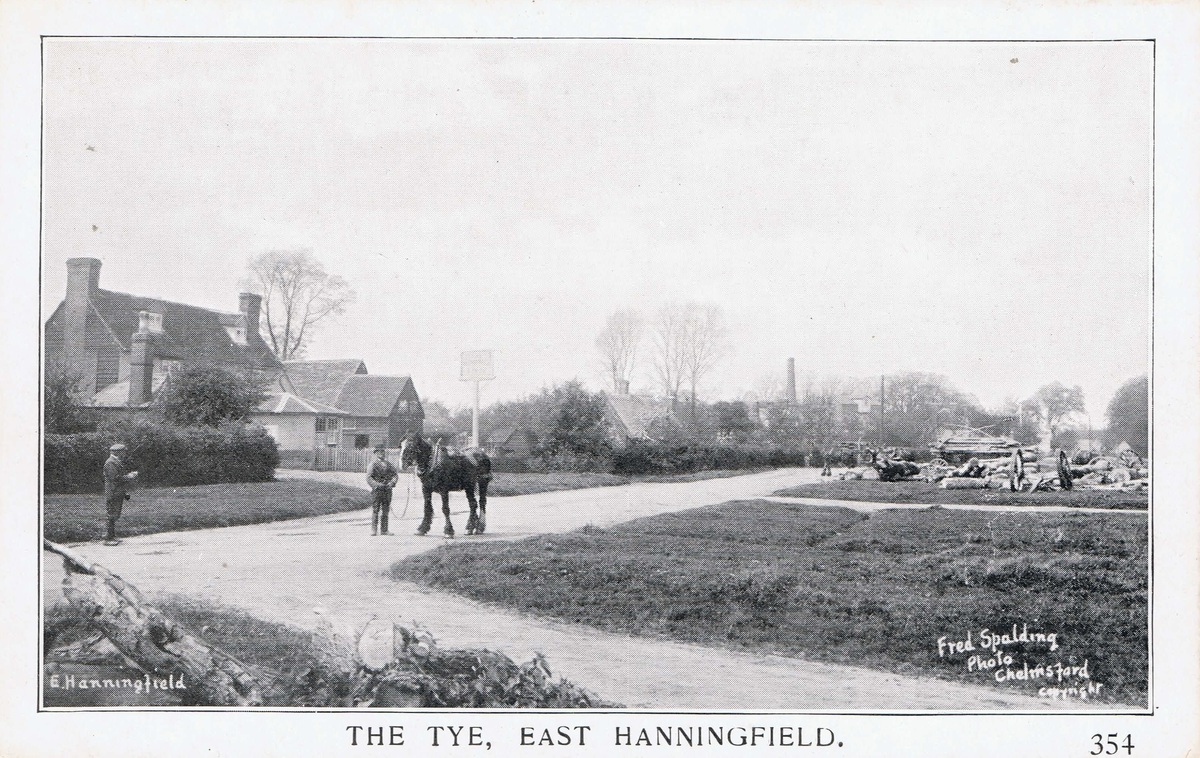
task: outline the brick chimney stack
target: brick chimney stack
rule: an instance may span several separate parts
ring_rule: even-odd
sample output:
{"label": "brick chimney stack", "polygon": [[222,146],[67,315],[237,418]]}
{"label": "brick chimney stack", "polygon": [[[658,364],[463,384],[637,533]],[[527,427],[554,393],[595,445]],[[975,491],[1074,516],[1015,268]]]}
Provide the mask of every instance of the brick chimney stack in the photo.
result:
{"label": "brick chimney stack", "polygon": [[130,379],[128,403],[131,406],[140,406],[150,401],[152,397],[154,356],[152,346],[153,336],[151,332],[149,314],[143,310],[139,315],[139,324],[138,331],[132,335],[130,362]]}
{"label": "brick chimney stack", "polygon": [[64,363],[68,371],[84,380],[82,390],[89,393],[94,391],[95,359],[86,352],[86,322],[91,299],[98,288],[101,261],[95,258],[82,257],[67,259],[68,275],[64,308]]}
{"label": "brick chimney stack", "polygon": [[251,293],[240,293],[239,298],[240,312],[244,315],[246,322],[246,333],[248,342],[253,337],[260,335],[260,318],[262,298],[260,295]]}
{"label": "brick chimney stack", "polygon": [[786,400],[789,405],[795,405],[797,402],[797,390],[796,383],[795,362],[794,358],[789,357],[787,363],[787,373]]}

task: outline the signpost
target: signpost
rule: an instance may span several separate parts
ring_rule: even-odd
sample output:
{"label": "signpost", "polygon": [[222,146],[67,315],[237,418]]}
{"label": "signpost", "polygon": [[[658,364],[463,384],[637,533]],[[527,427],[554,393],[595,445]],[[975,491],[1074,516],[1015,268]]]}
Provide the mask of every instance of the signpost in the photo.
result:
{"label": "signpost", "polygon": [[480,381],[495,379],[495,374],[492,350],[479,350],[477,351],[464,351],[461,355],[460,381],[474,381],[474,401],[472,421],[471,447],[479,447]]}

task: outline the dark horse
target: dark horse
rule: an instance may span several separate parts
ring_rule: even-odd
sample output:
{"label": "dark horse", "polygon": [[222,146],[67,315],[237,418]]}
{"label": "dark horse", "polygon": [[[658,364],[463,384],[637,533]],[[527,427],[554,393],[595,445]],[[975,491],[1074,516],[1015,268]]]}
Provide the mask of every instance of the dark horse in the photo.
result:
{"label": "dark horse", "polygon": [[[424,505],[423,519],[417,531],[417,535],[426,535],[431,528],[433,516],[432,497],[433,492],[440,493],[445,521],[444,534],[448,537],[454,537],[454,529],[450,519],[449,493],[453,490],[464,490],[471,512],[465,529],[468,535],[484,533],[486,525],[487,488],[491,478],[491,461],[481,449],[474,448],[463,454],[447,454],[439,445],[437,450],[419,435],[409,435],[401,444],[401,468],[407,468],[413,464],[421,482]],[[478,502],[475,494],[478,487]]]}

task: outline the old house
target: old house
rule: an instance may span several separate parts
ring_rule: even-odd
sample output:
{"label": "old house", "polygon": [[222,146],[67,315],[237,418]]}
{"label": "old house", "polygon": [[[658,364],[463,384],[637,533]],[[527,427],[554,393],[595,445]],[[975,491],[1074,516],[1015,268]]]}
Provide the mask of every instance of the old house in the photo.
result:
{"label": "old house", "polygon": [[424,411],[410,376],[369,375],[365,362],[359,359],[310,360],[284,362],[284,371],[297,396],[344,411],[346,415],[335,421],[341,426],[333,437],[339,441],[335,447],[357,449],[369,449],[377,445],[396,448],[407,433],[423,433]]}
{"label": "old house", "polygon": [[282,365],[259,334],[261,296],[248,293],[240,294],[238,312],[223,312],[165,300],[102,289],[99,285],[101,261],[93,258],[74,258],[67,260],[68,276],[66,295],[44,326],[45,357],[47,366],[61,366],[81,380],[80,387],[94,406],[111,409],[139,408],[149,404],[172,369],[186,361],[200,361],[236,370],[253,372],[282,389]]}
{"label": "old house", "polygon": [[269,393],[251,416],[276,439],[284,466],[315,466],[317,451],[368,449],[379,444],[395,448],[406,433],[422,431],[424,414],[416,390],[410,377],[370,375],[360,359],[280,362],[260,334],[261,296],[242,292],[238,312],[224,312],[165,300],[102,289],[99,284],[101,262],[93,258],[68,259],[67,294],[43,327],[46,367],[61,366],[80,379],[81,387],[91,406],[116,413],[147,408],[168,381],[173,369],[186,363],[210,364],[258,377]]}

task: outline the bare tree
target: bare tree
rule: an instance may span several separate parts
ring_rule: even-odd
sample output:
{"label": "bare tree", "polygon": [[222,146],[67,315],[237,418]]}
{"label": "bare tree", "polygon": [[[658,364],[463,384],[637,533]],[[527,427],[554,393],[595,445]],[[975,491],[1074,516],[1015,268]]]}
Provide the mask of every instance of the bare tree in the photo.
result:
{"label": "bare tree", "polygon": [[684,378],[686,367],[683,344],[687,316],[686,309],[678,304],[669,304],[659,310],[652,328],[654,355],[653,365],[659,386],[664,394],[672,399],[677,397]]}
{"label": "bare tree", "polygon": [[722,312],[718,306],[689,304],[684,309],[683,327],[680,332],[683,374],[689,388],[690,414],[694,421],[698,383],[706,377],[728,350],[728,343]]}
{"label": "bare tree", "polygon": [[644,328],[644,320],[637,310],[628,309],[615,312],[608,317],[605,328],[596,339],[596,346],[600,353],[602,363],[606,373],[610,378],[613,391],[619,395],[627,392],[630,375],[634,367]]}
{"label": "bare tree", "polygon": [[254,257],[249,261],[249,269],[263,299],[262,331],[278,358],[284,360],[302,357],[315,324],[331,315],[340,314],[354,300],[355,294],[344,279],[326,272],[322,264],[314,258],[310,249],[269,251]]}

